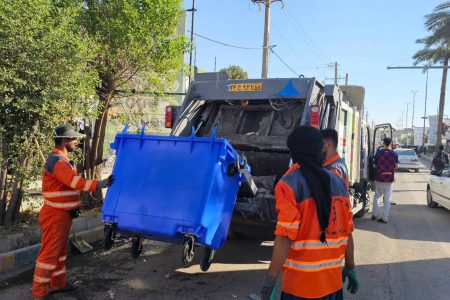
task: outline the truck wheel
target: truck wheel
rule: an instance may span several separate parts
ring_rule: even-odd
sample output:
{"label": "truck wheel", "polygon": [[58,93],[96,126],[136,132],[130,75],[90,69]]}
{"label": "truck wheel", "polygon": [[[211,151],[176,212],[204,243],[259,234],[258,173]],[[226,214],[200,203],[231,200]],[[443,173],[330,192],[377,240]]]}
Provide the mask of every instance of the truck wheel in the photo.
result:
{"label": "truck wheel", "polygon": [[132,238],[131,251],[131,256],[134,258],[138,258],[142,252],[143,247],[141,238],[138,236],[136,236]]}
{"label": "truck wheel", "polygon": [[114,243],[115,236],[115,232],[113,226],[109,225],[105,225],[104,232],[103,244],[104,250],[110,250],[112,247]]}
{"label": "truck wheel", "polygon": [[183,263],[185,267],[189,267],[191,264],[193,260],[195,255],[194,250],[194,239],[191,237],[186,237],[183,243],[182,252],[182,263]]}
{"label": "truck wheel", "polygon": [[200,263],[200,267],[203,272],[207,272],[210,267],[216,251],[211,249],[212,248],[205,247],[204,250],[201,262]]}
{"label": "truck wheel", "polygon": [[432,195],[431,190],[428,186],[427,191],[427,205],[431,208],[437,208],[438,206],[438,204],[432,200]]}

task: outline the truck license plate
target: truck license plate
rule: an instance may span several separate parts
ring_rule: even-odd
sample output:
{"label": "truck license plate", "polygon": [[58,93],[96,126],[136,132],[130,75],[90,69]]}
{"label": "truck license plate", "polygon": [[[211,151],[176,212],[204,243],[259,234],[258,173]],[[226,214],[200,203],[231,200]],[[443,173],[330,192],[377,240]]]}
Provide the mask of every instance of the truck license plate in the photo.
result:
{"label": "truck license plate", "polygon": [[262,83],[240,83],[238,84],[231,84],[227,85],[227,92],[257,92],[262,91]]}

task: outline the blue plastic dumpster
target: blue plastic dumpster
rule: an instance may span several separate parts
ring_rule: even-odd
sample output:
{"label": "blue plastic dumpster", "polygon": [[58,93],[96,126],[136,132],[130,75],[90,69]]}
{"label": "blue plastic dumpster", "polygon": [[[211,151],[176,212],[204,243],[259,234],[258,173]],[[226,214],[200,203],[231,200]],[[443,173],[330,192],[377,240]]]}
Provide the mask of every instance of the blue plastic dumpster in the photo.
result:
{"label": "blue plastic dumpster", "polygon": [[211,137],[195,137],[194,132],[191,137],[159,136],[145,135],[143,127],[141,134],[127,134],[127,126],[121,134],[117,134],[111,148],[116,150],[116,159],[113,169],[115,183],[108,189],[102,211],[103,219],[105,223],[105,248],[111,247],[116,231],[135,235],[132,241],[132,253],[136,258],[142,250],[141,238],[166,241],[183,244],[183,261],[187,266],[191,263],[194,253],[194,246],[205,246],[202,270],[208,269],[215,251],[222,247],[226,239],[239,187],[244,178],[239,168],[249,168],[242,160],[237,152],[225,139],[216,138],[215,131]]}

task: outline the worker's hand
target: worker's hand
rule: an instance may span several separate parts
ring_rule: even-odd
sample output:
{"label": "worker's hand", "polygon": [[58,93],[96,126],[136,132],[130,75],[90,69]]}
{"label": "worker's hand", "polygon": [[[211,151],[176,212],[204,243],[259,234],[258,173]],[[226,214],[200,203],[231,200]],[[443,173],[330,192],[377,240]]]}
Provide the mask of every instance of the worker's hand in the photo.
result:
{"label": "worker's hand", "polygon": [[274,300],[276,295],[276,291],[275,287],[277,279],[277,277],[269,276],[271,275],[266,274],[263,285],[261,291],[261,300]]}
{"label": "worker's hand", "polygon": [[348,281],[347,290],[351,292],[350,293],[354,294],[358,291],[360,283],[359,279],[354,269],[354,265],[352,266],[345,266],[342,271],[342,276],[343,284],[345,281],[348,277]]}
{"label": "worker's hand", "polygon": [[113,184],[115,179],[114,175],[110,175],[109,177],[99,182],[98,187],[102,189],[108,187],[109,187]]}

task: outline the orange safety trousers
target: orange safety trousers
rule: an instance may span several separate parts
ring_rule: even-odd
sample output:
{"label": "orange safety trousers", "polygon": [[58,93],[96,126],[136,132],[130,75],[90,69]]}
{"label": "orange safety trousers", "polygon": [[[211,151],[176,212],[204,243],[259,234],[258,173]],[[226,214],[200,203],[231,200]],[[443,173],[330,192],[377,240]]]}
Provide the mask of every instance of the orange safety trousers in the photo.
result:
{"label": "orange safety trousers", "polygon": [[33,297],[38,299],[46,296],[49,292],[49,287],[53,290],[64,288],[66,285],[66,272],[65,263],[68,251],[68,239],[72,223],[70,212],[44,205],[41,210],[39,216],[39,222],[42,234],[42,241],[40,250],[37,259],[34,274],[32,292]]}

